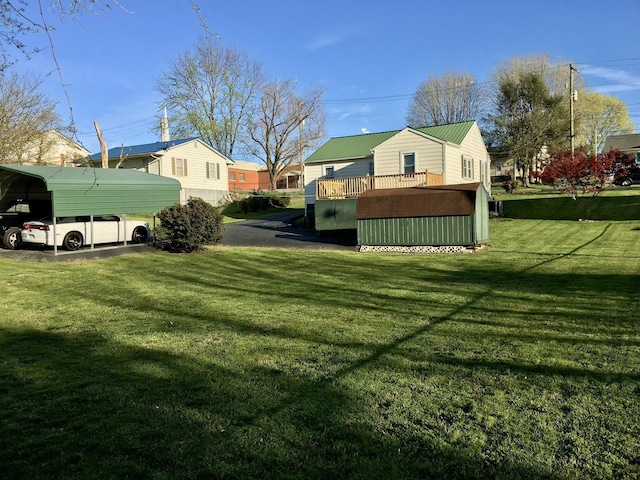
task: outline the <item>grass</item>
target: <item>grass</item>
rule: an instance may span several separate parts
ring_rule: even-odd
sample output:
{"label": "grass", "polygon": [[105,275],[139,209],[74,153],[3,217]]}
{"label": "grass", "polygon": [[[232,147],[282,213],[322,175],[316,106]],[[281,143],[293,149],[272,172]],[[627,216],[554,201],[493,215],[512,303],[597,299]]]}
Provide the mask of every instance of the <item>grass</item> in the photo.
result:
{"label": "grass", "polygon": [[[522,189],[518,192],[511,194],[500,193],[498,189],[494,187],[494,195],[496,199],[503,201],[504,214],[509,218],[530,219],[570,220],[584,219],[587,213],[577,202],[565,195],[553,192],[547,187]],[[614,188],[604,192],[597,198],[590,219],[595,220],[633,220],[640,219],[640,189]]]}
{"label": "grass", "polygon": [[640,262],[640,222],[581,222],[497,219],[490,222],[491,245],[474,255],[413,255],[215,247],[203,254],[173,255],[160,252],[78,263],[24,263],[0,258],[3,273],[0,330],[0,461],[5,479],[203,478],[549,478],[638,478],[640,474],[640,304],[638,297]]}

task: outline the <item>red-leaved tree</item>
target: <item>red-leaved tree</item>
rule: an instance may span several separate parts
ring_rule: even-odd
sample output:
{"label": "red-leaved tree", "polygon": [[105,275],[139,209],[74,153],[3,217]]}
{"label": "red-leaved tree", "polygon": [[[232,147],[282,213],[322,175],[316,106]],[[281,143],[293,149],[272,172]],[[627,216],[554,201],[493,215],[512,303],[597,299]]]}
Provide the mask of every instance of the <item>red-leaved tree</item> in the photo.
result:
{"label": "red-leaved tree", "polygon": [[549,158],[548,163],[539,175],[542,183],[551,185],[574,200],[585,210],[587,219],[589,220],[599,194],[614,184],[615,179],[628,175],[631,169],[635,168],[635,159],[630,155],[623,153],[616,149],[611,149],[608,153],[600,155],[588,155],[581,149],[575,153],[564,150],[557,151]]}

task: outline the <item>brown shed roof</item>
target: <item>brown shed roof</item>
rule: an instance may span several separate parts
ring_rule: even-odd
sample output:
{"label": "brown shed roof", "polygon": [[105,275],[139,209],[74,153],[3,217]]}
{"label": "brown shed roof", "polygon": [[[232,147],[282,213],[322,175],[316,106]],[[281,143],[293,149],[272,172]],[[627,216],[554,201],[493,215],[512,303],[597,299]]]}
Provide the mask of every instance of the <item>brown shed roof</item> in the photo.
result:
{"label": "brown shed roof", "polygon": [[481,183],[466,183],[464,184],[424,187],[372,190],[366,191],[358,197],[356,212],[356,219],[395,218],[426,217],[460,215],[470,215],[475,213],[475,201],[476,193]]}

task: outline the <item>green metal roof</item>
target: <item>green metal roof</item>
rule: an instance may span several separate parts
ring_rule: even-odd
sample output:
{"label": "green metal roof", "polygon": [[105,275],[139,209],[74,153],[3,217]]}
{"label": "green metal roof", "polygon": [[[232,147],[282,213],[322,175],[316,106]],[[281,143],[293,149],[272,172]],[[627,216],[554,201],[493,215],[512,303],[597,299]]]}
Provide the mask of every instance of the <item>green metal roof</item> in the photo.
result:
{"label": "green metal roof", "polygon": [[8,194],[25,198],[50,198],[52,203],[52,215],[58,217],[80,215],[147,213],[156,212],[179,202],[181,185],[177,180],[128,169],[111,169],[6,165],[0,165],[0,184],[4,190],[0,191],[0,199],[5,200]]}
{"label": "green metal roof", "polygon": [[468,133],[471,128],[475,123],[475,121],[468,121],[464,122],[419,128],[416,129],[416,130],[449,143],[460,145]]}
{"label": "green metal roof", "polygon": [[[328,161],[365,159],[372,156],[372,149],[401,132],[402,130],[343,137],[336,137],[329,140],[306,159],[305,163],[319,163]],[[412,129],[443,141],[459,145],[464,139],[475,122],[469,121],[457,123]]]}

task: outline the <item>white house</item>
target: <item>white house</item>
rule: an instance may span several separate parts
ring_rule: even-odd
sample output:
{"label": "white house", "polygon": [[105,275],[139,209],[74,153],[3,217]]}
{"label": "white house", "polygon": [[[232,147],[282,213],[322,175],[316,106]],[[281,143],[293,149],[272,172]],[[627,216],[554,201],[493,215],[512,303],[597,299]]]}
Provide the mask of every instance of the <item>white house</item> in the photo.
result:
{"label": "white house", "polygon": [[[214,205],[220,205],[229,199],[228,165],[233,163],[230,159],[223,155],[199,138],[185,138],[187,139],[168,140],[147,144],[110,148],[108,152],[108,162],[110,168],[128,168],[176,179],[181,183],[181,203],[185,204],[189,197],[198,197]],[[97,166],[101,165],[101,153],[95,153],[89,157],[89,161]]]}
{"label": "white house", "polygon": [[491,186],[489,173],[490,159],[478,126],[474,120],[459,123],[421,128],[407,127],[401,130],[344,137],[339,137],[330,139],[306,159],[304,172],[306,206],[312,205],[316,203],[318,182],[323,180],[352,178],[356,179],[394,176],[395,183],[392,187],[402,186],[402,182],[406,182],[406,186],[415,186],[417,183],[410,183],[409,178],[417,174],[426,172],[440,176],[440,183],[447,185],[481,182],[489,193]]}
{"label": "white house", "polygon": [[55,130],[48,130],[41,134],[26,147],[20,158],[14,160],[12,163],[27,165],[50,166],[74,166],[79,164],[89,156],[90,152],[86,149],[70,138]]}

